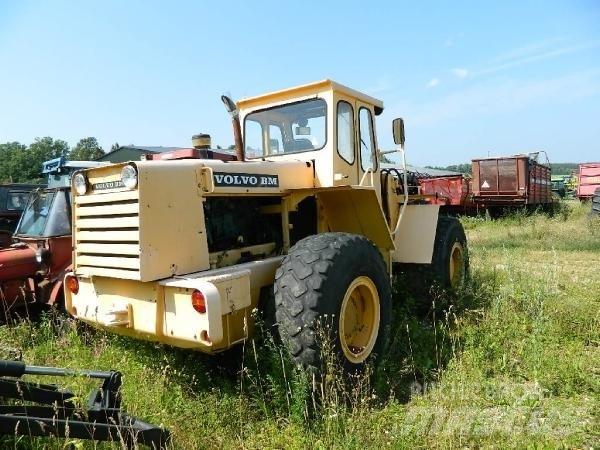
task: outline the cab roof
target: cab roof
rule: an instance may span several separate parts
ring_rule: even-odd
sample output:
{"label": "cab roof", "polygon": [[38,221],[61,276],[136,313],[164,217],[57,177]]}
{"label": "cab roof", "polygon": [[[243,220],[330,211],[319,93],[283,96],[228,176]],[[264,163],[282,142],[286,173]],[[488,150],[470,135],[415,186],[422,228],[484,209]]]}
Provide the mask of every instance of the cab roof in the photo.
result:
{"label": "cab roof", "polygon": [[282,101],[308,95],[326,90],[330,90],[342,93],[355,98],[363,102],[374,106],[375,114],[377,115],[381,114],[384,108],[382,101],[374,98],[329,79],[323,80],[280,90],[238,100],[237,104],[238,108],[243,109],[249,108],[279,101]]}

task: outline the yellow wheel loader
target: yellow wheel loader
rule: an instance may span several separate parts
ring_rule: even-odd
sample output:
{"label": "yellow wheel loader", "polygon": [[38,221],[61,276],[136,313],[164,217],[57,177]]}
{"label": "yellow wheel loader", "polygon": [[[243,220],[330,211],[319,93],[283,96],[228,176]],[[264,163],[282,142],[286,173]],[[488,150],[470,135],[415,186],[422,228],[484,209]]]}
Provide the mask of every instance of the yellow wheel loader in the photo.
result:
{"label": "yellow wheel loader", "polygon": [[[392,303],[391,278],[401,267],[426,266],[442,285],[455,289],[464,282],[468,269],[466,238],[458,220],[439,217],[439,206],[424,204],[420,195],[409,195],[405,169],[381,169],[382,152],[378,150],[375,119],[383,110],[383,102],[330,80],[325,80],[237,101],[221,97],[232,117],[236,151],[235,156],[207,150],[206,135],[196,136],[197,146],[203,150],[201,159],[171,159],[167,156],[84,170],[73,177],[73,273],[66,275],[66,308],[75,318],[119,334],[209,353],[224,351],[251,338],[254,328],[254,309],[264,310],[295,362],[310,370],[320,370],[319,324],[325,322],[337,357],[348,372],[361,368],[383,350],[389,327]],[[399,118],[393,121],[394,140],[404,165],[404,122]]]}

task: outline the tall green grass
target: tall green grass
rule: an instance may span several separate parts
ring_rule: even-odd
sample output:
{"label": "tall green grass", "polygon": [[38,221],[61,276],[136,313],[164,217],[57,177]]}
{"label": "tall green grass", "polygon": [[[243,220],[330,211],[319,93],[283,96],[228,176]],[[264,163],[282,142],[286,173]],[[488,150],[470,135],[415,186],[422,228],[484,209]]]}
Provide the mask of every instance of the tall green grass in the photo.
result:
{"label": "tall green grass", "polygon": [[[590,448],[598,445],[600,437],[600,223],[588,219],[584,208],[572,202],[554,216],[518,214],[495,221],[474,218],[463,220],[470,242],[472,280],[457,296],[433,290],[434,307],[424,309],[409,293],[396,288],[391,344],[371,376],[340,377],[333,360],[326,362],[327,373],[321,384],[297,370],[266,332],[236,351],[215,358],[82,329],[71,321],[56,321],[49,317],[39,322],[0,326],[0,346],[22,349],[26,362],[74,368],[119,369],[124,375],[123,398],[128,411],[152,423],[166,425],[173,433],[172,449],[219,448],[438,448],[477,447]],[[96,444],[80,441],[9,436],[0,438],[0,448],[63,449],[66,442],[78,448],[121,448],[120,443]],[[57,379],[80,395],[82,403],[92,384],[84,379]]]}

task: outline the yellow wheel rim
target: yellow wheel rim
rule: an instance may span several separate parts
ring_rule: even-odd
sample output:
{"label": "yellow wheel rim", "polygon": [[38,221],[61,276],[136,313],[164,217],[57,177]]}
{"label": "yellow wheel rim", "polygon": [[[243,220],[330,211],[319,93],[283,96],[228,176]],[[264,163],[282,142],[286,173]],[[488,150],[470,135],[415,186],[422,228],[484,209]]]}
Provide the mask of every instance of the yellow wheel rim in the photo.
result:
{"label": "yellow wheel rim", "polygon": [[452,288],[458,288],[462,284],[464,276],[464,253],[463,248],[460,242],[455,242],[452,248],[450,253],[449,268],[449,272],[450,284]]}
{"label": "yellow wheel rim", "polygon": [[357,364],[364,362],[372,352],[377,339],[380,320],[380,305],[378,293],[375,285],[369,277],[359,276],[351,283],[346,292],[341,307],[339,325],[339,336],[343,353],[350,362]]}

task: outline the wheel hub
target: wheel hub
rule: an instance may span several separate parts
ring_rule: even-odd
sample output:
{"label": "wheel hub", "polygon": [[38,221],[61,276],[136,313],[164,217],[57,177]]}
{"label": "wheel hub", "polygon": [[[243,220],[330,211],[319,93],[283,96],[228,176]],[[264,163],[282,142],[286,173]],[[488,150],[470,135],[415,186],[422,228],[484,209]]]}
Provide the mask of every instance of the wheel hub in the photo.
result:
{"label": "wheel hub", "polygon": [[463,248],[460,242],[455,242],[450,252],[449,268],[449,272],[450,284],[452,288],[458,288],[462,283],[464,276],[464,253]]}
{"label": "wheel hub", "polygon": [[369,277],[359,276],[351,283],[346,292],[340,309],[339,336],[342,349],[345,357],[351,362],[357,364],[364,362],[372,352],[378,336],[380,317],[380,305],[378,293],[375,285]]}

